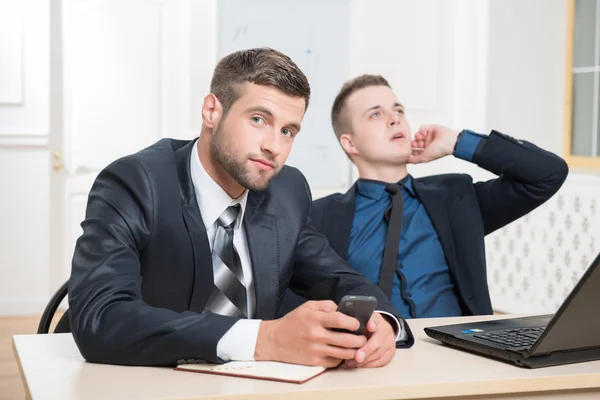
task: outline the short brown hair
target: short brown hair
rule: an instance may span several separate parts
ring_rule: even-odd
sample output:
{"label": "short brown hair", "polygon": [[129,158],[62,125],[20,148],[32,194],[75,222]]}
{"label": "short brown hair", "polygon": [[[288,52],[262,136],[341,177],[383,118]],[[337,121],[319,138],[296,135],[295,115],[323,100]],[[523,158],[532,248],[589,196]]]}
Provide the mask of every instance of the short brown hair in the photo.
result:
{"label": "short brown hair", "polygon": [[297,65],[287,56],[276,50],[269,48],[255,48],[235,52],[226,56],[219,61],[215,68],[211,83],[210,90],[221,103],[226,114],[232,105],[240,96],[239,86],[247,82],[273,87],[292,97],[301,97],[305,99],[305,111],[308,106],[310,95],[310,86],[306,77]]}
{"label": "short brown hair", "polygon": [[379,75],[372,75],[364,74],[346,82],[336,97],[332,106],[331,117],[332,125],[336,136],[339,141],[342,134],[351,131],[350,119],[345,117],[343,113],[348,97],[355,92],[366,87],[377,86],[384,86],[391,87],[386,79]]}

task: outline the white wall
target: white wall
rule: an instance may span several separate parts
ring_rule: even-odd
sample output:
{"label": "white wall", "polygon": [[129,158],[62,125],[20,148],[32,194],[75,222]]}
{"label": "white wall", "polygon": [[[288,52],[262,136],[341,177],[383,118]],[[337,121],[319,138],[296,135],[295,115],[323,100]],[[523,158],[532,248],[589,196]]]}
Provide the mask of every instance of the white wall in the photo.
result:
{"label": "white wall", "polygon": [[[554,312],[600,250],[600,170],[594,173],[572,170],[564,186],[551,200],[528,216],[489,236],[486,241],[487,245],[488,274],[493,303],[496,309],[509,312]],[[488,126],[517,137],[528,140],[547,150],[563,155],[566,25],[567,2],[563,0],[490,0],[488,72],[487,76],[486,117]]]}
{"label": "white wall", "polygon": [[[146,147],[164,137],[192,138],[190,93],[198,90],[191,85],[190,71],[197,67],[201,72],[207,61],[195,66],[190,60],[190,50],[198,47],[197,41],[191,41],[192,10],[190,1],[165,0],[161,1],[133,0],[93,0],[85,1],[63,0],[60,15],[60,31],[63,37],[57,45],[62,53],[60,57],[63,82],[55,88],[54,103],[62,101],[62,107],[52,115],[60,123],[53,127],[53,150],[64,155],[64,171],[52,174],[52,186],[62,186],[61,193],[54,193],[56,206],[52,209],[53,217],[51,244],[54,267],[52,283],[55,288],[69,276],[74,244],[81,233],[80,223],[83,219],[89,189],[98,172],[113,160]],[[209,25],[200,17],[195,19],[195,23],[205,26]]]}
{"label": "white wall", "polygon": [[[423,124],[444,124],[457,129],[464,127],[485,131],[485,87],[487,40],[487,0],[426,0],[422,1],[400,0],[354,0],[352,4],[350,78],[366,73],[380,74],[387,79],[406,109],[408,119],[414,132]],[[415,176],[434,174],[449,170],[472,172],[476,169],[468,163],[448,157],[429,164],[410,166],[409,171]],[[316,190],[315,198],[329,193]],[[358,176],[354,169],[351,183]]]}
{"label": "white wall", "polygon": [[[196,94],[206,92],[214,63],[214,1],[164,0],[157,1],[137,0],[56,0],[0,0],[0,117],[0,223],[0,315],[41,313],[49,298],[68,276],[75,241],[80,234],[89,187],[99,170],[115,158],[138,150],[163,137],[192,138],[198,131],[197,115],[202,100]],[[52,154],[60,154],[60,163]]]}
{"label": "white wall", "polygon": [[45,146],[17,145],[0,144],[0,177],[2,192],[0,199],[0,315],[19,313],[39,313],[48,299],[49,251],[49,204],[47,200],[49,193],[49,171],[48,154]]}
{"label": "white wall", "polygon": [[487,106],[486,118],[488,125],[502,132],[534,142],[546,149],[562,155],[563,151],[564,91],[566,39],[566,15],[567,5],[565,0],[491,0],[489,18],[489,47],[486,102]]}
{"label": "white wall", "polygon": [[25,313],[39,312],[48,298],[49,250],[49,164],[47,147],[50,129],[49,46],[49,1],[26,0],[18,1],[0,1],[0,71],[3,75],[0,81],[0,241],[0,314]]}

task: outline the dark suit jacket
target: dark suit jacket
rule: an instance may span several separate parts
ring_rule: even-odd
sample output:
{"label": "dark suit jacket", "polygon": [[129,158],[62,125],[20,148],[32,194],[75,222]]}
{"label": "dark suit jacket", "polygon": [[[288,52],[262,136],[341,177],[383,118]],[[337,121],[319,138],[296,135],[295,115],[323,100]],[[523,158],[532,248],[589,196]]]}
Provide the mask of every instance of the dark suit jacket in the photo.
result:
{"label": "dark suit jacket", "polygon": [[[506,225],[531,211],[546,201],[560,188],[568,173],[568,167],[562,159],[527,142],[493,131],[479,153],[475,154],[473,161],[479,166],[499,176],[499,178],[485,182],[473,183],[471,176],[464,174],[446,174],[414,179],[414,189],[432,221],[442,246],[452,276],[458,292],[464,315],[492,314],[492,310],[487,281],[484,236]],[[348,252],[350,233],[354,217],[356,189],[356,183],[346,194],[336,194],[314,201],[311,216],[314,227],[326,236],[332,248],[346,260]],[[289,292],[279,313],[284,314],[299,305],[303,300]]]}
{"label": "dark suit jacket", "polygon": [[[202,313],[213,286],[211,252],[190,175],[190,155],[195,142],[163,139],[145,150],[112,163],[98,175],[89,195],[82,236],[77,241],[69,284],[70,323],[75,340],[82,354],[88,361],[132,365],[170,365],[181,359],[195,358],[220,363],[216,351],[217,343],[238,319],[209,313]],[[317,300],[331,299],[337,302],[346,294],[369,294],[377,297],[380,310],[399,315],[378,288],[353,270],[330,248],[326,239],[309,225],[311,197],[305,177],[294,168],[285,166],[265,191],[249,193],[243,224],[246,234],[253,272],[256,296],[256,319],[273,319],[288,286],[303,297]]]}

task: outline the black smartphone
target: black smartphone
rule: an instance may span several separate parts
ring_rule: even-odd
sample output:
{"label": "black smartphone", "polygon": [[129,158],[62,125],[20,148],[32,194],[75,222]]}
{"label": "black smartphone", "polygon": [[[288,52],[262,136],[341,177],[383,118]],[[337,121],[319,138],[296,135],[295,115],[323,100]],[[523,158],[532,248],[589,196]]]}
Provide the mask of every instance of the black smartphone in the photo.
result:
{"label": "black smartphone", "polygon": [[342,332],[346,332],[358,335],[366,335],[366,325],[368,322],[377,305],[377,299],[373,296],[346,295],[341,300],[338,306],[337,311],[355,318],[359,321],[360,325],[356,331],[351,331],[340,329],[333,329]]}

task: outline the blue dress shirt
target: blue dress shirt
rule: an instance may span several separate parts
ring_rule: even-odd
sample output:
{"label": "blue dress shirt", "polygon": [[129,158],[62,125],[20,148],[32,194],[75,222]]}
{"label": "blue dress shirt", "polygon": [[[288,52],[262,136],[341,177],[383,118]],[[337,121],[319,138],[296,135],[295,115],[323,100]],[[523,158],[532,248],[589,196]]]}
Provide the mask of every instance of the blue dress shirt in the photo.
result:
{"label": "blue dress shirt", "polygon": [[[412,177],[409,176],[401,182],[405,184],[402,192],[404,207],[402,228],[396,272],[393,285],[391,302],[402,314],[405,318],[455,316],[463,315],[457,294],[440,241],[431,220],[413,187]],[[347,260],[354,268],[373,282],[378,284],[381,265],[387,230],[387,223],[384,218],[384,212],[392,200],[385,190],[386,183],[372,180],[359,179],[357,183],[356,208],[350,238]],[[474,132],[465,130],[461,132],[454,155],[470,162],[475,152],[482,147],[487,138]]]}

